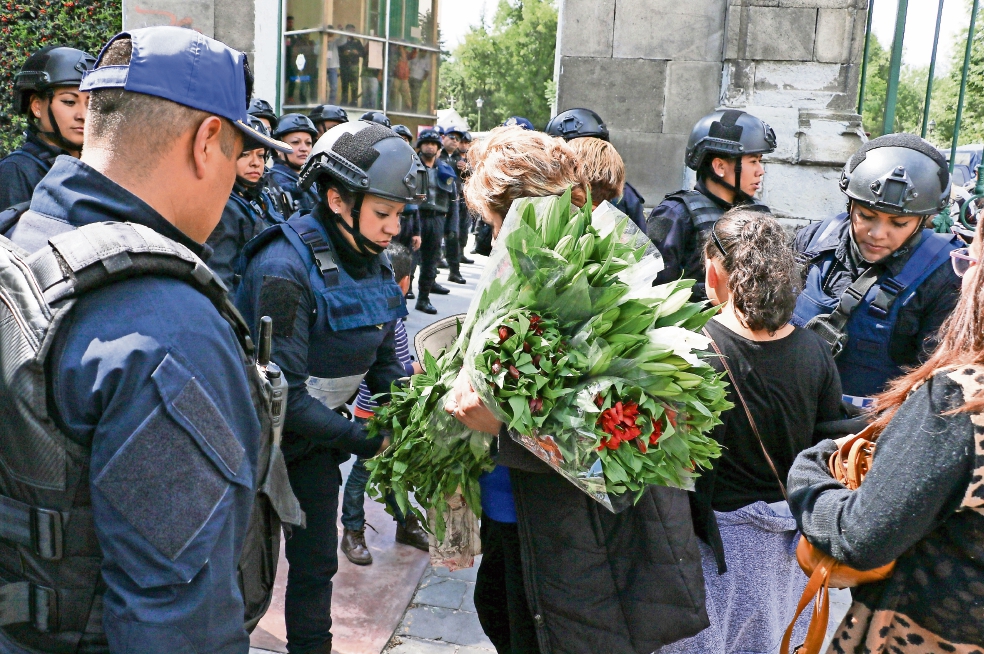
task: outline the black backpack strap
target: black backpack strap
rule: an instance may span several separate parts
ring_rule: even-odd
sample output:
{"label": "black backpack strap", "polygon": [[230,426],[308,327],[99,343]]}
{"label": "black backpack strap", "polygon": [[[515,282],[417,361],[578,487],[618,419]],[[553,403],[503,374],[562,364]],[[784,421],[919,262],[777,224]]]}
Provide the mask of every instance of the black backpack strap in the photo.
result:
{"label": "black backpack strap", "polygon": [[28,259],[27,263],[39,284],[47,303],[51,305],[80,296],[128,278],[144,276],[157,276],[174,278],[189,284],[208,298],[232,327],[247,354],[253,356],[253,346],[248,327],[228,296],[227,287],[197,256],[185,247],[161,235],[149,227],[131,223],[107,223],[87,225],[52,237],[48,246],[38,251]]}
{"label": "black backpack strap", "polygon": [[30,201],[26,201],[14,205],[0,212],[0,235],[6,235],[10,230],[20,219],[23,214],[29,209]]}

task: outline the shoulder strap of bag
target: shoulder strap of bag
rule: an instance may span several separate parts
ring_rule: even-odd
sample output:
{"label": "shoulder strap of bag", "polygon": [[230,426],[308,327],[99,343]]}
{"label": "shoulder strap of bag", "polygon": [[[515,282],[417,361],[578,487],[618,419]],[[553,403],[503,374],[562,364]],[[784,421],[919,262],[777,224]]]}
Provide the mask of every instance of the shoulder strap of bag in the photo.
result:
{"label": "shoulder strap of bag", "polygon": [[743,397],[735,376],[732,372],[726,358],[723,354],[706,327],[703,330],[704,335],[708,338],[716,354],[719,356],[734,389],[745,412],[750,425],[759,443],[763,453],[779,484],[783,497],[788,501],[788,497],[785,485],[780,476],[765,446],[749,408]]}

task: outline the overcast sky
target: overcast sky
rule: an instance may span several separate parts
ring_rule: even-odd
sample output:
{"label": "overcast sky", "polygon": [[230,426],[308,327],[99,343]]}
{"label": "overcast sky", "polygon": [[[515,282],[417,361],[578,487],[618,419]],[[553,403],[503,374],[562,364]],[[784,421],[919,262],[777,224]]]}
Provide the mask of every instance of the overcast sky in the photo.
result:
{"label": "overcast sky", "polygon": [[[907,26],[904,42],[905,50],[904,61],[915,66],[929,66],[938,4],[938,0],[909,0]],[[484,7],[490,18],[499,0],[444,0],[440,5],[440,25],[446,48],[451,51],[463,38],[471,26],[479,24]],[[965,0],[945,0],[937,69],[937,75],[945,74],[954,48],[962,51],[965,45],[956,42],[958,34],[969,23],[969,12]],[[873,28],[881,43],[888,49],[893,39],[895,19],[898,4],[897,0],[875,0]],[[984,21],[984,17],[979,17],[978,22]]]}

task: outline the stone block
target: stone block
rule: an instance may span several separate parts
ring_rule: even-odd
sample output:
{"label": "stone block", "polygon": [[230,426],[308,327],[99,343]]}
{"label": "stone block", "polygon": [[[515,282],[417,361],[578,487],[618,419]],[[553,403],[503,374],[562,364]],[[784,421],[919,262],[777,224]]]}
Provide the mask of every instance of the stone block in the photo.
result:
{"label": "stone block", "polygon": [[454,644],[449,643],[421,640],[413,638],[403,637],[398,645],[387,651],[387,654],[455,654],[457,648]]}
{"label": "stone block", "polygon": [[819,62],[846,63],[851,61],[854,22],[858,12],[848,9],[828,9],[820,8],[818,12],[815,51],[815,60]]}
{"label": "stone block", "polygon": [[723,58],[727,61],[740,58],[742,40],[741,36],[743,5],[732,3],[728,4],[725,25],[725,42]]}
{"label": "stone block", "polygon": [[684,134],[668,134],[627,132],[614,130],[611,133],[611,141],[615,146],[626,164],[626,178],[639,192],[645,199],[645,206],[650,207],[659,203],[665,195],[683,187],[685,176],[684,156],[688,135]]}
{"label": "stone block", "polygon": [[756,105],[826,109],[840,96],[846,93],[848,66],[836,64],[813,63],[759,62],[756,67],[752,103]]}
{"label": "stone block", "polygon": [[154,26],[178,26],[196,30],[210,37],[215,36],[215,2],[211,0],[123,0],[123,25],[125,30]]}
{"label": "stone block", "polygon": [[417,604],[455,609],[459,609],[463,603],[465,595],[469,590],[469,583],[461,580],[446,578],[439,578],[439,580],[419,589],[414,596],[413,603]]}
{"label": "stone block", "polygon": [[242,2],[242,0],[213,0],[215,9],[214,28],[214,37],[233,48],[245,52],[254,50],[255,30],[255,5],[251,2]]}
{"label": "stone block", "polygon": [[616,0],[567,0],[563,4],[560,49],[562,56],[612,57]]}
{"label": "stone block", "polygon": [[712,111],[719,101],[721,90],[721,64],[716,62],[672,61],[667,64],[665,97],[662,133],[688,134],[695,123],[703,116]]}
{"label": "stone block", "polygon": [[558,111],[576,107],[590,107],[600,114],[610,129],[646,132],[661,132],[666,74],[666,62],[641,59],[619,59],[572,57],[563,57],[561,61],[560,82],[558,86]]}
{"label": "stone block", "polygon": [[779,7],[802,8],[844,9],[857,8],[866,8],[868,3],[867,0],[779,0]]}
{"label": "stone block", "polygon": [[860,118],[857,114],[846,114],[830,112],[819,112],[800,110],[798,140],[800,162],[808,164],[842,166],[865,141]]}
{"label": "stone block", "polygon": [[460,645],[492,649],[491,642],[484,633],[474,613],[457,611],[439,607],[415,606],[407,611],[403,622],[398,629],[396,635],[448,642]]}
{"label": "stone block", "polygon": [[690,0],[684,3],[677,0],[617,0],[615,20],[613,56],[620,58],[640,58],[673,60],[721,61],[724,39],[724,21],[727,0]]}
{"label": "stone block", "polygon": [[799,160],[798,149],[798,133],[800,125],[800,111],[795,108],[786,108],[756,105],[737,107],[744,110],[768,123],[776,133],[777,141],[777,147],[775,151],[765,157],[766,162],[778,161],[795,163]]}
{"label": "stone block", "polygon": [[748,24],[745,57],[757,60],[786,61],[811,61],[813,57],[816,32],[817,10],[813,8],[748,7]]}
{"label": "stone block", "polygon": [[481,561],[481,557],[476,557],[473,567],[463,568],[452,572],[448,568],[442,567],[432,567],[429,572],[432,576],[455,579],[471,582],[475,582],[478,569]]}
{"label": "stone block", "polygon": [[839,188],[840,167],[793,165],[785,163],[771,163],[766,165],[766,175],[763,183],[762,200],[780,217],[802,219],[813,221],[820,220],[844,211],[845,199]]}

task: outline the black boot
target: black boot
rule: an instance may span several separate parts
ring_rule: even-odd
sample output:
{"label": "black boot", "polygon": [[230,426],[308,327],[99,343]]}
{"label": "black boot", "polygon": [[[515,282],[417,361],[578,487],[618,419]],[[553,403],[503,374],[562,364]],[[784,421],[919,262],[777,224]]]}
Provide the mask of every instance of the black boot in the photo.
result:
{"label": "black boot", "polygon": [[422,312],[433,315],[438,313],[437,309],[431,304],[428,297],[422,293],[415,303],[415,309]]}
{"label": "black boot", "polygon": [[462,284],[467,284],[466,280],[457,272],[451,272],[448,277],[448,281],[453,283]]}
{"label": "black boot", "polygon": [[450,294],[450,290],[435,282],[431,288],[431,292],[440,295],[446,295]]}
{"label": "black boot", "polygon": [[459,256],[459,260],[461,263],[468,264],[473,264],[476,262],[475,261],[465,256],[465,254],[463,250]]}
{"label": "black boot", "polygon": [[399,543],[411,546],[425,552],[429,552],[429,544],[428,535],[424,530],[415,516],[412,514],[406,516],[405,525],[397,525],[395,541]]}

